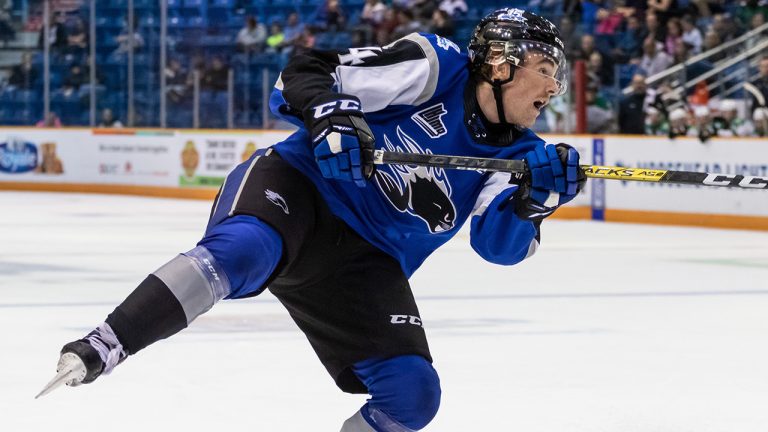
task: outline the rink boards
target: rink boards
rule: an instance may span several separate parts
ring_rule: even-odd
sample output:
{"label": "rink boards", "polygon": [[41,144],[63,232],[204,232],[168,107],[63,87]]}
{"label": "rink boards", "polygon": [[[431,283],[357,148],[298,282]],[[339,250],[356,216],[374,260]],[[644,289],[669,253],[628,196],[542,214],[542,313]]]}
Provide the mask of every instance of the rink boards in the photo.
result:
{"label": "rink boards", "polygon": [[[288,136],[290,131],[255,130],[240,131],[203,130],[0,128],[0,189],[88,192],[205,199],[211,199],[226,175],[234,166],[245,160],[258,148],[266,147]],[[556,216],[565,218],[768,230],[768,192],[590,179],[584,192],[568,206],[557,211]],[[629,136],[546,135],[547,142],[568,142],[580,151],[583,163],[661,169],[764,176],[768,176],[768,143],[766,139],[716,138],[704,144],[693,138],[668,139],[664,137]]]}

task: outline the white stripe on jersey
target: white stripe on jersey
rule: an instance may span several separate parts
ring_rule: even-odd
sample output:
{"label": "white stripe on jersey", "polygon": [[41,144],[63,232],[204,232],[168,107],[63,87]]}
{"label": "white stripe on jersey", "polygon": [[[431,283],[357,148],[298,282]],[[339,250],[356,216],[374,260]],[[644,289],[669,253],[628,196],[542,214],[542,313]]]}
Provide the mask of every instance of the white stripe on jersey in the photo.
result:
{"label": "white stripe on jersey", "polygon": [[233,216],[242,192],[250,174],[254,166],[261,156],[255,156],[251,162],[245,174],[242,179],[235,197],[232,204],[230,211],[228,213],[229,216]]}
{"label": "white stripe on jersey", "polygon": [[502,192],[512,187],[516,186],[509,183],[511,177],[511,173],[496,172],[490,176],[484,185],[477,199],[471,215],[472,217],[482,215],[496,196]]}

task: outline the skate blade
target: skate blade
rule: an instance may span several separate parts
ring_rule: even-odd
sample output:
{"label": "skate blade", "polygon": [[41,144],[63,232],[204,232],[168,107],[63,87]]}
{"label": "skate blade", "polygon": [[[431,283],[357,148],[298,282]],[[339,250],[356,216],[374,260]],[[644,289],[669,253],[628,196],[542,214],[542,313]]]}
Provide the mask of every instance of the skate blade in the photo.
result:
{"label": "skate blade", "polygon": [[58,374],[44,387],[40,393],[35,396],[35,399],[39,398],[49,393],[64,384],[66,384],[72,381],[76,382],[80,381],[84,378],[86,370],[82,360],[76,355],[72,353],[64,353],[59,361]]}

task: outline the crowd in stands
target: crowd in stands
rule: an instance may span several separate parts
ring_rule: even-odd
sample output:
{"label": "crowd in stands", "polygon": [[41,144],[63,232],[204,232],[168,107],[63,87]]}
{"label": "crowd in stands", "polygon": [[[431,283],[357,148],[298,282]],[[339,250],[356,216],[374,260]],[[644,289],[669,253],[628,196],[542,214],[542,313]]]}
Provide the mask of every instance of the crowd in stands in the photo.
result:
{"label": "crowd in stands", "polygon": [[[587,71],[588,131],[592,133],[629,133],[680,136],[744,135],[765,134],[765,109],[741,90],[732,94],[730,99],[707,90],[706,83],[684,91],[681,84],[705,72],[730,54],[725,50],[703,62],[686,65],[683,82],[677,75],[648,87],[646,80],[701,53],[716,47],[764,24],[768,15],[768,0],[592,0],[525,0],[512,2],[447,0],[270,0],[271,9],[264,6],[268,2],[253,0],[195,0],[208,15],[185,14],[185,9],[171,10],[171,52],[165,72],[169,110],[189,113],[194,86],[214,94],[228,91],[232,69],[238,89],[236,106],[246,110],[264,109],[254,102],[242,102],[242,94],[262,91],[258,79],[244,84],[243,75],[254,76],[249,68],[252,63],[272,65],[278,71],[290,57],[309,50],[384,45],[412,32],[432,32],[452,39],[465,48],[472,28],[485,13],[500,6],[519,6],[547,16],[559,25],[570,63],[583,59]],[[53,9],[47,34],[52,54],[67,66],[52,84],[55,95],[65,100],[77,96],[84,100],[90,88],[88,25],[81,0],[60,0],[63,4]],[[130,50],[144,62],[157,19],[139,12],[131,29],[120,14],[120,30],[110,37],[108,54],[100,46],[97,79],[99,86],[124,91],[102,64],[123,64]],[[31,90],[40,85],[41,73],[36,57],[26,53],[7,78],[7,86]],[[552,101],[536,126],[538,131],[567,131],[566,118],[570,109],[564,101]],[[114,97],[98,109],[125,123],[124,97]],[[759,67],[760,78],[754,83],[768,98],[768,61],[762,60]],[[4,38],[3,15],[5,0],[0,0],[0,44]],[[41,48],[46,33],[39,24]],[[157,88],[158,77],[147,74]],[[168,3],[187,5],[188,0],[181,0]],[[33,12],[30,22],[41,22]],[[626,87],[632,88],[628,95],[620,90]],[[156,66],[151,58],[147,70]]]}
{"label": "crowd in stands", "polygon": [[[570,60],[584,60],[587,73],[588,131],[592,133],[622,133],[677,136],[697,136],[704,141],[713,136],[746,136],[765,133],[765,128],[755,124],[764,111],[741,90],[732,92],[729,99],[717,93],[720,89],[707,89],[708,80],[685,91],[683,84],[712,69],[730,54],[728,49],[700,61],[688,62],[693,56],[714,48],[764,24],[768,15],[768,2],[753,0],[736,2],[693,0],[623,0],[601,2],[568,1],[561,3],[567,13],[559,21]],[[684,62],[684,75],[679,73],[660,80],[654,76]],[[748,80],[754,70],[742,62],[730,69],[742,68],[745,73],[739,79]],[[563,117],[560,112],[549,112],[551,130],[562,130],[552,118]],[[766,79],[761,61],[759,82]],[[625,95],[621,90],[629,85],[631,92]],[[645,84],[649,78],[655,83],[652,87]],[[768,88],[762,86],[763,92],[768,97]],[[556,111],[558,106],[553,104],[551,111]]]}

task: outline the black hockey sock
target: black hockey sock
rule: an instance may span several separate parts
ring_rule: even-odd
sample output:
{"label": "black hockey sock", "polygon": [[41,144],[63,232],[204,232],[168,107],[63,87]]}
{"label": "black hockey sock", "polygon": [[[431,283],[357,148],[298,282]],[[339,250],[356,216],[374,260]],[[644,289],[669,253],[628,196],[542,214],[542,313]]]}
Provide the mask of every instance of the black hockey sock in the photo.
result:
{"label": "black hockey sock", "polygon": [[151,274],[107,317],[106,322],[111,326],[127,354],[134,354],[149,345],[157,341],[168,337],[187,327],[187,319],[181,304],[164,282],[155,275]]}

